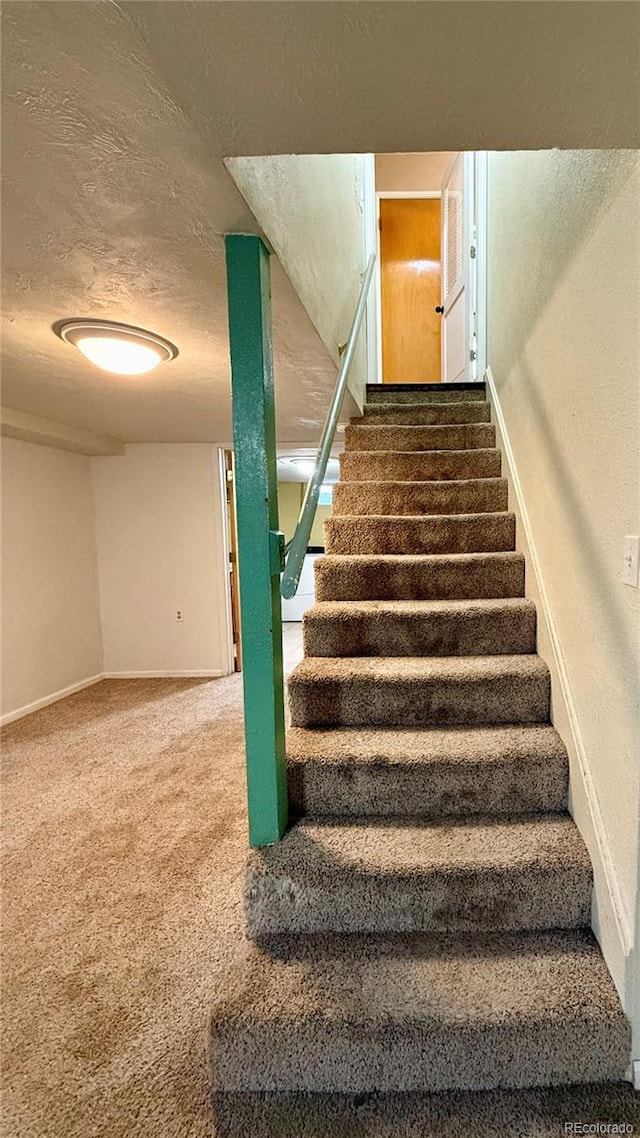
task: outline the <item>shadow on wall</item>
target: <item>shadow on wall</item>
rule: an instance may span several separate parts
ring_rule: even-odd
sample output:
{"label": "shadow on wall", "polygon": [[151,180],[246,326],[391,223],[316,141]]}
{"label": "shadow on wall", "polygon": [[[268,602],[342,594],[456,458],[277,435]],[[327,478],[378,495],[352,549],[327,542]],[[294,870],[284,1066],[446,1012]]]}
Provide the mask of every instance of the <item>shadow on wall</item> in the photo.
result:
{"label": "shadow on wall", "polygon": [[[530,266],[532,278],[528,298],[519,297],[518,308],[508,309],[511,328],[509,339],[515,349],[501,361],[504,380],[521,358],[516,346],[525,344],[544,311],[553,300],[558,285],[570,268],[576,253],[610,204],[612,199],[637,173],[638,152],[634,150],[604,151],[559,151],[493,153],[489,154],[489,207],[491,211],[493,187],[499,184],[505,168],[520,156],[527,169],[523,171],[520,216],[514,219],[513,211],[508,221],[509,233],[501,229],[502,218],[499,211],[491,212],[490,247],[501,246],[517,237],[518,233],[526,232],[531,200],[535,199],[537,212],[550,220],[543,232],[536,262]],[[489,329],[489,360],[493,353],[492,335]],[[571,215],[571,224],[562,224],[565,212]],[[593,168],[594,161],[599,163],[596,180]],[[514,174],[510,171],[507,176],[512,179]],[[537,157],[541,163],[535,168]]]}
{"label": "shadow on wall", "polygon": [[[611,587],[611,573],[601,557],[595,532],[584,506],[570,468],[564,460],[564,450],[561,440],[555,431],[542,403],[533,372],[524,359],[520,359],[518,369],[518,380],[526,389],[529,407],[537,419],[538,428],[545,441],[545,471],[551,469],[554,478],[562,485],[566,508],[563,517],[583,555],[582,564],[597,591],[602,609],[606,614],[607,631],[617,654],[623,655],[623,665],[628,675],[635,676],[637,667],[637,648],[623,610],[617,603]],[[630,709],[633,710],[633,693],[629,689]]]}
{"label": "shadow on wall", "polygon": [[[489,329],[489,360],[499,360],[497,379],[501,400],[518,388],[518,401],[535,422],[535,428],[544,441],[543,466],[551,484],[561,486],[566,505],[562,517],[581,551],[585,573],[592,579],[602,610],[606,612],[606,631],[629,676],[635,676],[637,667],[636,646],[623,610],[612,591],[611,572],[604,560],[592,519],[587,515],[576,476],[565,458],[566,448],[557,426],[543,402],[544,386],[527,360],[525,350],[549,306],[556,303],[557,292],[565,276],[571,271],[577,254],[617,195],[638,175],[637,151],[546,151],[539,154],[490,154],[490,203],[491,217],[490,248],[497,248],[499,257],[519,233],[526,233],[532,199],[538,216],[550,219],[537,232],[536,258],[526,263],[532,277],[526,289],[517,290],[517,304],[506,294],[511,284],[508,272],[496,272],[490,258],[489,285],[494,328],[498,328],[498,317],[503,313],[509,326],[509,335]],[[508,219],[496,205],[492,210],[491,197],[505,172],[510,181],[521,172],[522,195],[510,197]],[[600,378],[585,374],[585,390]],[[514,172],[512,160],[522,158],[523,170]],[[580,414],[588,414],[589,405],[587,400]],[[609,298],[603,298],[603,305],[615,303]],[[563,377],[554,375],[553,382],[560,382]],[[634,407],[629,407],[629,417],[634,417]]]}

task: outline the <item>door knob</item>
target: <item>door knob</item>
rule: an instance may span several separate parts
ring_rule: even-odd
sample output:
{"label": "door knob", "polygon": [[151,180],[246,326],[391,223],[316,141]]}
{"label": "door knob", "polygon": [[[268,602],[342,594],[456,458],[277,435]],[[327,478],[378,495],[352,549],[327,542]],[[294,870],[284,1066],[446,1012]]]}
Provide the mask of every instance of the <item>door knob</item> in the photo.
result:
{"label": "door knob", "polygon": [[435,307],[435,312],[438,313],[443,314],[444,312],[444,307],[443,305],[439,305]]}

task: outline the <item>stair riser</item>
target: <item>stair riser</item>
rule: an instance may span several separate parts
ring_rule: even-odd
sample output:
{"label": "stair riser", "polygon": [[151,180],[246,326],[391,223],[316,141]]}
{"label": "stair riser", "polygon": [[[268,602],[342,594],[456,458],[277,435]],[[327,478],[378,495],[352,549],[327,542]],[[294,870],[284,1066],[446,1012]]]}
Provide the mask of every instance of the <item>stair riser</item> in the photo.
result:
{"label": "stair riser", "polygon": [[506,479],[479,479],[460,482],[405,482],[377,481],[341,482],[334,485],[332,512],[334,517],[342,515],[358,516],[377,515],[415,516],[466,513],[484,513],[506,511],[508,503],[508,487]]}
{"label": "stair riser", "polygon": [[315,657],[331,657],[472,656],[534,653],[536,646],[536,615],[534,610],[512,612],[431,613],[427,616],[394,613],[356,614],[336,617],[307,613],[304,619],[304,655]]}
{"label": "stair riser", "polygon": [[494,449],[473,449],[475,450],[420,452],[351,451],[340,455],[341,481],[346,482],[374,481],[385,482],[427,482],[431,480],[493,479],[499,477],[501,472],[501,453]]}
{"label": "stair riser", "polygon": [[428,562],[378,561],[338,562],[329,558],[318,558],[315,563],[316,600],[437,599],[463,599],[520,597],[524,595],[524,559],[517,555],[501,559],[488,557],[474,563],[459,561]]}
{"label": "stair riser", "polygon": [[395,726],[399,727],[533,723],[549,722],[550,690],[548,674],[525,677],[506,675],[498,681],[489,678],[470,681],[440,678],[436,681],[397,679],[306,680],[292,676],[289,681],[291,719],[293,726]]}
{"label": "stair riser", "polygon": [[376,517],[334,517],[325,522],[325,547],[328,554],[362,555],[375,554],[458,554],[480,552],[512,551],[515,547],[515,517],[509,513],[500,515],[413,517],[396,518]]}
{"label": "stair riser", "polygon": [[387,763],[349,763],[324,765],[316,762],[288,762],[290,804],[293,813],[313,818],[336,817],[352,818],[388,816],[406,819],[408,802],[413,816],[426,819],[480,815],[496,816],[521,813],[558,812],[566,808],[568,775],[566,761],[561,758],[541,761],[539,755],[532,758],[472,765],[461,769],[462,764],[440,763],[391,764]]}
{"label": "stair riser", "polygon": [[333,1021],[297,1023],[293,1013],[283,1022],[237,1027],[234,1021],[214,1024],[209,1048],[213,1089],[229,1091],[261,1091],[335,1093],[474,1091],[581,1083],[618,1082],[625,1078],[629,1044],[628,1031],[620,1015],[614,1020],[581,1013],[579,1007],[559,1022],[553,1020],[483,1025],[440,1025],[435,1017],[422,1024],[404,1020],[376,1025],[337,1015]]}
{"label": "stair riser", "polygon": [[490,423],[491,413],[489,404],[480,402],[463,402],[459,403],[405,405],[395,406],[387,404],[378,404],[365,407],[363,419],[352,419],[351,422],[355,424],[362,422],[366,425],[391,424],[400,425],[420,425]]}
{"label": "stair riser", "polygon": [[448,425],[428,426],[397,426],[391,425],[369,426],[349,424],[345,430],[345,448],[349,451],[406,451],[419,452],[431,450],[463,450],[495,447],[495,427],[491,424]]}
{"label": "stair riser", "polygon": [[415,387],[400,390],[390,385],[369,385],[367,389],[366,400],[367,407],[373,404],[396,404],[400,403],[415,404],[419,403],[428,404],[435,404],[469,402],[486,402],[486,392],[483,385],[475,389],[457,390],[440,389],[437,385],[433,385],[433,390],[426,390]]}
{"label": "stair riser", "polygon": [[348,933],[477,932],[539,930],[550,928],[579,928],[589,924],[592,877],[590,867],[560,865],[501,871],[476,869],[465,873],[434,870],[428,874],[361,875],[344,869],[313,883],[290,876],[250,870],[247,874],[245,900],[248,936],[255,941],[271,935],[311,933]]}

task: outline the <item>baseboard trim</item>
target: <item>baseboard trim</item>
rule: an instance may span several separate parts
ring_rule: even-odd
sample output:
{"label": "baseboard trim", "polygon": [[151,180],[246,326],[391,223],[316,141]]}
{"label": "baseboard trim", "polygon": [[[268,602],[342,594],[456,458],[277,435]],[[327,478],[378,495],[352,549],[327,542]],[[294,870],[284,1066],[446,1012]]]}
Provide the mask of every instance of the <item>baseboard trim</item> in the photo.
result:
{"label": "baseboard trim", "polygon": [[532,569],[541,610],[539,617],[544,623],[553,659],[548,661],[555,672],[558,682],[553,697],[561,702],[570,737],[563,741],[576,760],[572,767],[579,772],[582,793],[585,809],[580,811],[578,801],[572,801],[573,810],[594,863],[594,903],[593,918],[594,928],[618,991],[624,1001],[627,978],[627,960],[633,948],[633,918],[627,911],[615,871],[603,818],[590,770],[589,762],[574,702],[565,658],[544,578],[519,474],[491,368],[488,366],[484,373],[501,448],[507,468],[503,473],[513,493],[522,527],[527,561]]}
{"label": "baseboard trim", "polygon": [[15,710],[0,716],[0,726],[4,726],[68,697],[105,679],[140,679],[163,678],[221,678],[227,674],[221,670],[194,669],[196,670],[170,670],[102,672],[71,685]]}
{"label": "baseboard trim", "polygon": [[24,717],[76,693],[101,681],[104,677],[104,673],[99,673],[39,699],[20,708],[0,716],[0,725],[5,725]]}
{"label": "baseboard trim", "polygon": [[222,678],[226,673],[219,669],[215,670],[205,669],[195,669],[193,670],[158,670],[136,671],[107,671],[103,674],[105,679],[141,679],[164,678]]}

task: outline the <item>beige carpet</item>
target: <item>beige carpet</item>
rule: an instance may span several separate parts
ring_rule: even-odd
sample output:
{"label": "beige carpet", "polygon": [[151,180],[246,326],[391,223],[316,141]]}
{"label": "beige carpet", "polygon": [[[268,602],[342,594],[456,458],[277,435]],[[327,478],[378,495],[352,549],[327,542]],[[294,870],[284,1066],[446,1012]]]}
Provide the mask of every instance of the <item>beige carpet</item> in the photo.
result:
{"label": "beige carpet", "polygon": [[[220,1138],[230,1134],[254,1137],[389,1134],[396,1106],[346,1099],[261,1103],[254,1098],[220,1105],[214,1120],[208,1094],[205,1048],[209,1010],[243,944],[244,924],[241,902],[246,845],[240,680],[234,677],[216,681],[107,681],[7,727],[3,733],[2,771],[3,857],[3,1138]],[[530,1130],[505,1129],[506,1096],[483,1098],[482,1118],[495,1119],[484,1133],[562,1134],[557,1093],[551,1112],[544,1095],[532,1103],[518,1095],[517,1118],[533,1119]],[[428,1099],[394,1134],[441,1135],[448,1103]],[[632,1121],[633,1096],[628,1087],[590,1095],[583,1105],[592,1117],[616,1115]],[[289,668],[299,655],[299,627],[286,631]],[[480,1119],[466,1103],[466,1123],[456,1132],[478,1136]]]}

